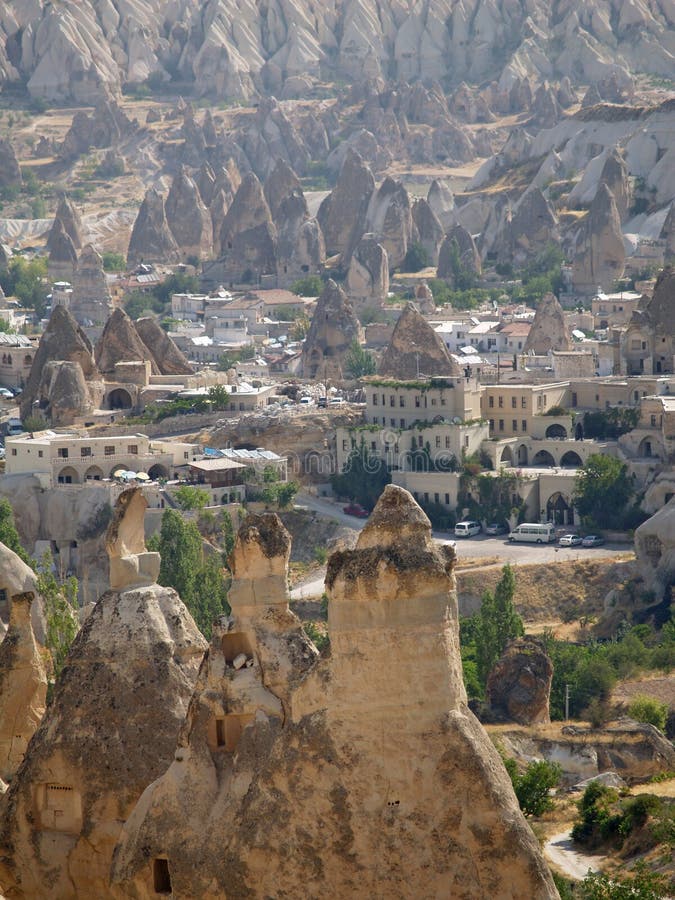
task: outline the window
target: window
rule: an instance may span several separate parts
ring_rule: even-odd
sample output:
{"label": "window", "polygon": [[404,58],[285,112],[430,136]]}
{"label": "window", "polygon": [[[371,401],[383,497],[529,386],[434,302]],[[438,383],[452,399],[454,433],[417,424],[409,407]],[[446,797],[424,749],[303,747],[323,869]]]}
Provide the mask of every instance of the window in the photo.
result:
{"label": "window", "polygon": [[521,399],[521,408],[525,409],[526,407],[527,409],[527,398],[524,396],[522,396]]}
{"label": "window", "polygon": [[38,453],[38,457],[41,458],[43,457],[43,450],[39,450]]}
{"label": "window", "polygon": [[445,493],[445,504],[449,506],[450,504],[450,498],[449,493]]}
{"label": "window", "polygon": [[490,395],[489,398],[488,402],[489,408],[494,408],[494,396]]}
{"label": "window", "polygon": [[656,426],[657,422],[657,418],[656,415],[653,414],[650,416],[651,426]]}
{"label": "window", "polygon": [[132,445],[128,445],[127,448],[127,453],[131,455],[138,455],[138,445],[134,444]]}
{"label": "window", "polygon": [[349,448],[348,441],[347,439],[343,439],[342,444],[342,449],[343,451],[347,451]]}
{"label": "window", "polygon": [[376,452],[377,448],[376,443],[376,441],[371,441],[371,451]]}
{"label": "window", "polygon": [[421,399],[419,395],[415,396],[415,405],[416,407],[420,407],[421,403]]}
{"label": "window", "polygon": [[513,432],[517,432],[518,428],[518,421],[514,419],[513,421],[512,419],[512,430]]}
{"label": "window", "polygon": [[397,427],[396,426],[396,420],[393,418],[391,418],[390,421],[390,426],[393,428]]}
{"label": "window", "polygon": [[440,436],[436,436],[435,439],[435,447],[438,449],[440,449],[441,445],[441,438]]}
{"label": "window", "polygon": [[396,399],[395,395],[391,395],[390,398],[390,406],[394,408],[395,404]]}
{"label": "window", "polygon": [[450,439],[449,435],[446,435],[445,438],[445,449],[450,449]]}
{"label": "window", "polygon": [[184,458],[185,460],[189,460],[189,451],[184,451]]}
{"label": "window", "polygon": [[494,429],[494,419],[490,419],[489,422],[489,428],[492,432]]}
{"label": "window", "polygon": [[68,458],[69,454],[68,448],[58,448],[57,451],[57,456],[60,458]]}
{"label": "window", "polygon": [[12,448],[11,453],[12,456],[17,456],[17,450],[16,448]]}
{"label": "window", "polygon": [[382,394],[381,397],[381,402],[382,406],[385,406],[386,404],[386,399],[385,394]]}
{"label": "window", "polygon": [[498,404],[499,408],[503,408],[504,403],[503,400],[504,400],[503,396],[500,395],[498,399]]}
{"label": "window", "polygon": [[172,892],[172,886],[168,862],[168,860],[163,858],[158,858],[153,861],[153,887],[156,894],[170,895]]}
{"label": "window", "polygon": [[441,396],[440,401],[441,406],[446,406],[446,400],[444,396]]}
{"label": "window", "polygon": [[526,420],[522,420],[521,423],[521,428],[522,432],[526,432],[527,430],[527,422]]}
{"label": "window", "polygon": [[516,409],[517,407],[517,397],[513,396],[511,399],[511,404],[513,409]]}
{"label": "window", "polygon": [[92,456],[92,448],[90,447],[81,447],[80,450],[82,459],[83,458]]}
{"label": "window", "polygon": [[434,493],[434,502],[438,504],[440,501],[440,496],[438,492]]}
{"label": "window", "polygon": [[577,407],[578,403],[578,399],[577,394],[576,392],[572,392],[571,399],[571,403],[572,407]]}
{"label": "window", "polygon": [[404,395],[399,395],[399,406],[402,408],[406,407],[405,406],[405,399]]}
{"label": "window", "polygon": [[504,421],[505,420],[501,419],[499,421],[499,431],[502,432],[504,431]]}
{"label": "window", "polygon": [[372,397],[372,403],[374,406],[378,405],[378,396],[377,394],[373,394]]}
{"label": "window", "polygon": [[400,421],[400,426],[401,428],[405,428],[405,419],[401,418]]}
{"label": "window", "polygon": [[437,398],[431,398],[431,406],[436,406],[437,404]]}
{"label": "window", "polygon": [[424,492],[424,501],[427,505],[429,501],[429,496],[428,492]]}

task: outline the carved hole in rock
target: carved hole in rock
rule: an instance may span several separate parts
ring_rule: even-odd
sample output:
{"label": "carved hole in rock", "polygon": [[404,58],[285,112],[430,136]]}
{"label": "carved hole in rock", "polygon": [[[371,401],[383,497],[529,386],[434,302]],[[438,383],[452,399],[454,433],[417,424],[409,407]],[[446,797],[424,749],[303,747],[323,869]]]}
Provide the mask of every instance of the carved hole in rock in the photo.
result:
{"label": "carved hole in rock", "polygon": [[170,874],[168,860],[164,858],[156,858],[153,862],[153,885],[155,893],[164,895],[172,893],[172,887]]}
{"label": "carved hole in rock", "polygon": [[37,807],[39,814],[39,823],[41,828],[47,830],[54,830],[71,833],[77,833],[81,830],[82,820],[81,797],[80,792],[69,786],[53,783],[44,783],[37,786]]}
{"label": "carved hole in rock", "polygon": [[231,753],[235,751],[238,745],[243,730],[255,717],[251,714],[242,714],[240,715],[227,715],[222,721],[223,735],[224,741],[223,745],[226,752]]}
{"label": "carved hole in rock", "polygon": [[222,641],[222,651],[227,665],[232,666],[236,658],[242,654],[249,658],[253,657],[253,649],[250,641],[247,635],[243,633],[230,633],[224,635]]}
{"label": "carved hole in rock", "polygon": [[648,535],[645,539],[644,543],[645,553],[652,562],[654,564],[658,563],[662,555],[663,548],[661,540],[655,535]]}

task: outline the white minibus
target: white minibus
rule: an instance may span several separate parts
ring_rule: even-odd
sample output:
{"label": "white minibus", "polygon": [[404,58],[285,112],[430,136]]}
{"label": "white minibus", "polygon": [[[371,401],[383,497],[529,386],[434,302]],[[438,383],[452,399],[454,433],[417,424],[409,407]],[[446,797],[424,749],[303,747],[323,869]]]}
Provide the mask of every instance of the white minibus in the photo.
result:
{"label": "white minibus", "polygon": [[551,523],[524,523],[517,526],[509,535],[509,541],[545,543],[550,543],[555,541],[555,526]]}

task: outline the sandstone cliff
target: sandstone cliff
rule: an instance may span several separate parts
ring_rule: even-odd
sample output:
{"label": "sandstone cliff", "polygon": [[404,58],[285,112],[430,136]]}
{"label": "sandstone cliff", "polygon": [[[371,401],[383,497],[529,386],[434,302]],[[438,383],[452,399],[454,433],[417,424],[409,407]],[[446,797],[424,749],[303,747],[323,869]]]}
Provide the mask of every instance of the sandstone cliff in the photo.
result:
{"label": "sandstone cliff", "polygon": [[358,340],[360,335],[360,326],[350,302],[341,287],[332,280],[328,280],[318,300],[302,350],[302,371],[304,377],[320,380],[335,380],[345,378],[344,365],[344,358],[354,340]]}
{"label": "sandstone cliff", "polygon": [[432,898],[556,898],[557,893],[537,843],[521,813],[501,760],[481,726],[467,708],[461,672],[453,550],[434,546],[429,521],[407,492],[389,485],[353,550],[334,553],[328,567],[330,658],[318,660],[284,604],[284,572],[289,543],[280,525],[255,518],[243,524],[234,553],[233,615],[221,627],[204,664],[173,762],[164,776],[148,788],[127,823],[115,855],[112,882],[117,898],[150,898],[159,891],[180,896],[267,896]]}
{"label": "sandstone cliff", "polygon": [[441,376],[445,375],[452,376],[462,374],[459,366],[452,358],[445,344],[412,303],[408,303],[397,322],[389,344],[383,355],[378,368],[378,375],[401,379],[413,379],[419,377]]}

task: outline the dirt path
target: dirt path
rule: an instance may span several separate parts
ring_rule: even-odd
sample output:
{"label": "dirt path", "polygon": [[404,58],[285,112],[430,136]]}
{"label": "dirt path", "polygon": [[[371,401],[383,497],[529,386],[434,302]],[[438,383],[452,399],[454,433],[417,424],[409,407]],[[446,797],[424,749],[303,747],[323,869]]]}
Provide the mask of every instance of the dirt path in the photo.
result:
{"label": "dirt path", "polygon": [[568,877],[577,880],[583,880],[589,870],[594,872],[600,870],[604,857],[581,853],[575,847],[571,839],[570,831],[565,831],[551,836],[544,845],[544,854],[553,865]]}

